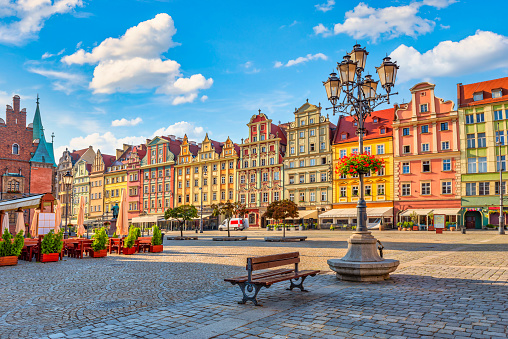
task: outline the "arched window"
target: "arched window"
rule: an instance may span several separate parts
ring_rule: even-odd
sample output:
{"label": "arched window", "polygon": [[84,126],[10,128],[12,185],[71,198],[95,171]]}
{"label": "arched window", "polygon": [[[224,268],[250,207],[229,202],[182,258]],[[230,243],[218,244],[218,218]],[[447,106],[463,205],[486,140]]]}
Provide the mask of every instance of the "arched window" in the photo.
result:
{"label": "arched window", "polygon": [[12,147],[12,154],[19,154],[19,145],[17,144],[13,144]]}

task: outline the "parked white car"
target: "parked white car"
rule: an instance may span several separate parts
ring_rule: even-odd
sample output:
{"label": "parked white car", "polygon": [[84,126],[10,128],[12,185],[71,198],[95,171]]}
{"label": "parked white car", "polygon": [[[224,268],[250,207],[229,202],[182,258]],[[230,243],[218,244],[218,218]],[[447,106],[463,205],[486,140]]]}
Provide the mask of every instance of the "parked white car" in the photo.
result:
{"label": "parked white car", "polygon": [[[248,220],[249,219],[236,218],[232,218],[229,223],[229,229],[232,230],[243,230],[249,227]],[[227,231],[228,227],[225,219],[222,224],[218,226],[219,231]]]}

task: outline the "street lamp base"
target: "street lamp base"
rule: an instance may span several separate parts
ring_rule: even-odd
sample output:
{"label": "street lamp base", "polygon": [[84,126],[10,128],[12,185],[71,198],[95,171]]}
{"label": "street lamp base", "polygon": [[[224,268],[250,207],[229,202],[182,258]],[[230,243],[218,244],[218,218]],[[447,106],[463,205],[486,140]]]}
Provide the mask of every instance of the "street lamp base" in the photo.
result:
{"label": "street lamp base", "polygon": [[376,245],[377,241],[368,230],[364,232],[354,232],[352,236],[348,239],[348,252],[342,259],[329,259],[328,264],[331,270],[335,271],[338,279],[342,280],[360,282],[382,281],[389,278],[389,274],[395,271],[399,264],[399,260],[389,259],[383,259],[378,253]]}

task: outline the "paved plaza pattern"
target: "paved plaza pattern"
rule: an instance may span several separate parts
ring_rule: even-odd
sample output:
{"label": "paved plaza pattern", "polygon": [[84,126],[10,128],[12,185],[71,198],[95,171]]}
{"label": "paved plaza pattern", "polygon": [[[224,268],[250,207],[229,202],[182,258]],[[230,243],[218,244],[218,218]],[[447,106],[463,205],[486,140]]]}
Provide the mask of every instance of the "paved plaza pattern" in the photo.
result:
{"label": "paved plaza pattern", "polygon": [[[127,255],[113,255],[99,259],[69,259],[56,263],[20,262],[18,266],[0,268],[0,284],[2,291],[0,301],[0,338],[272,338],[491,338],[508,336],[508,238],[491,231],[469,232],[465,235],[455,232],[444,233],[387,231],[373,233],[385,246],[384,257],[401,260],[399,268],[387,281],[375,283],[351,283],[338,281],[326,265],[327,259],[342,257],[346,252],[350,232],[313,231],[299,232],[309,237],[307,242],[287,243],[267,243],[262,238],[274,232],[250,231],[240,233],[249,237],[245,242],[215,242],[210,239],[218,232],[207,232],[196,241],[165,241],[164,253]],[[239,288],[224,282],[224,278],[245,274],[246,257],[280,253],[299,250],[302,258],[301,269],[321,269],[323,274],[305,281],[309,293],[286,291],[287,283],[280,283],[261,291],[258,297],[263,307],[236,304],[242,298]]]}

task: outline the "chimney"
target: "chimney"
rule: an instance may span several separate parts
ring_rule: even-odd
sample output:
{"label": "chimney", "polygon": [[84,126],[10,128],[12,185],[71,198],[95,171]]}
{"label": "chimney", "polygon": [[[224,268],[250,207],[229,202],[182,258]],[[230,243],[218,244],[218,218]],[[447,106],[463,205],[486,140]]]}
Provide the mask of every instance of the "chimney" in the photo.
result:
{"label": "chimney", "polygon": [[20,97],[17,95],[16,94],[13,98],[13,105],[14,111],[15,113],[19,113],[20,111]]}

